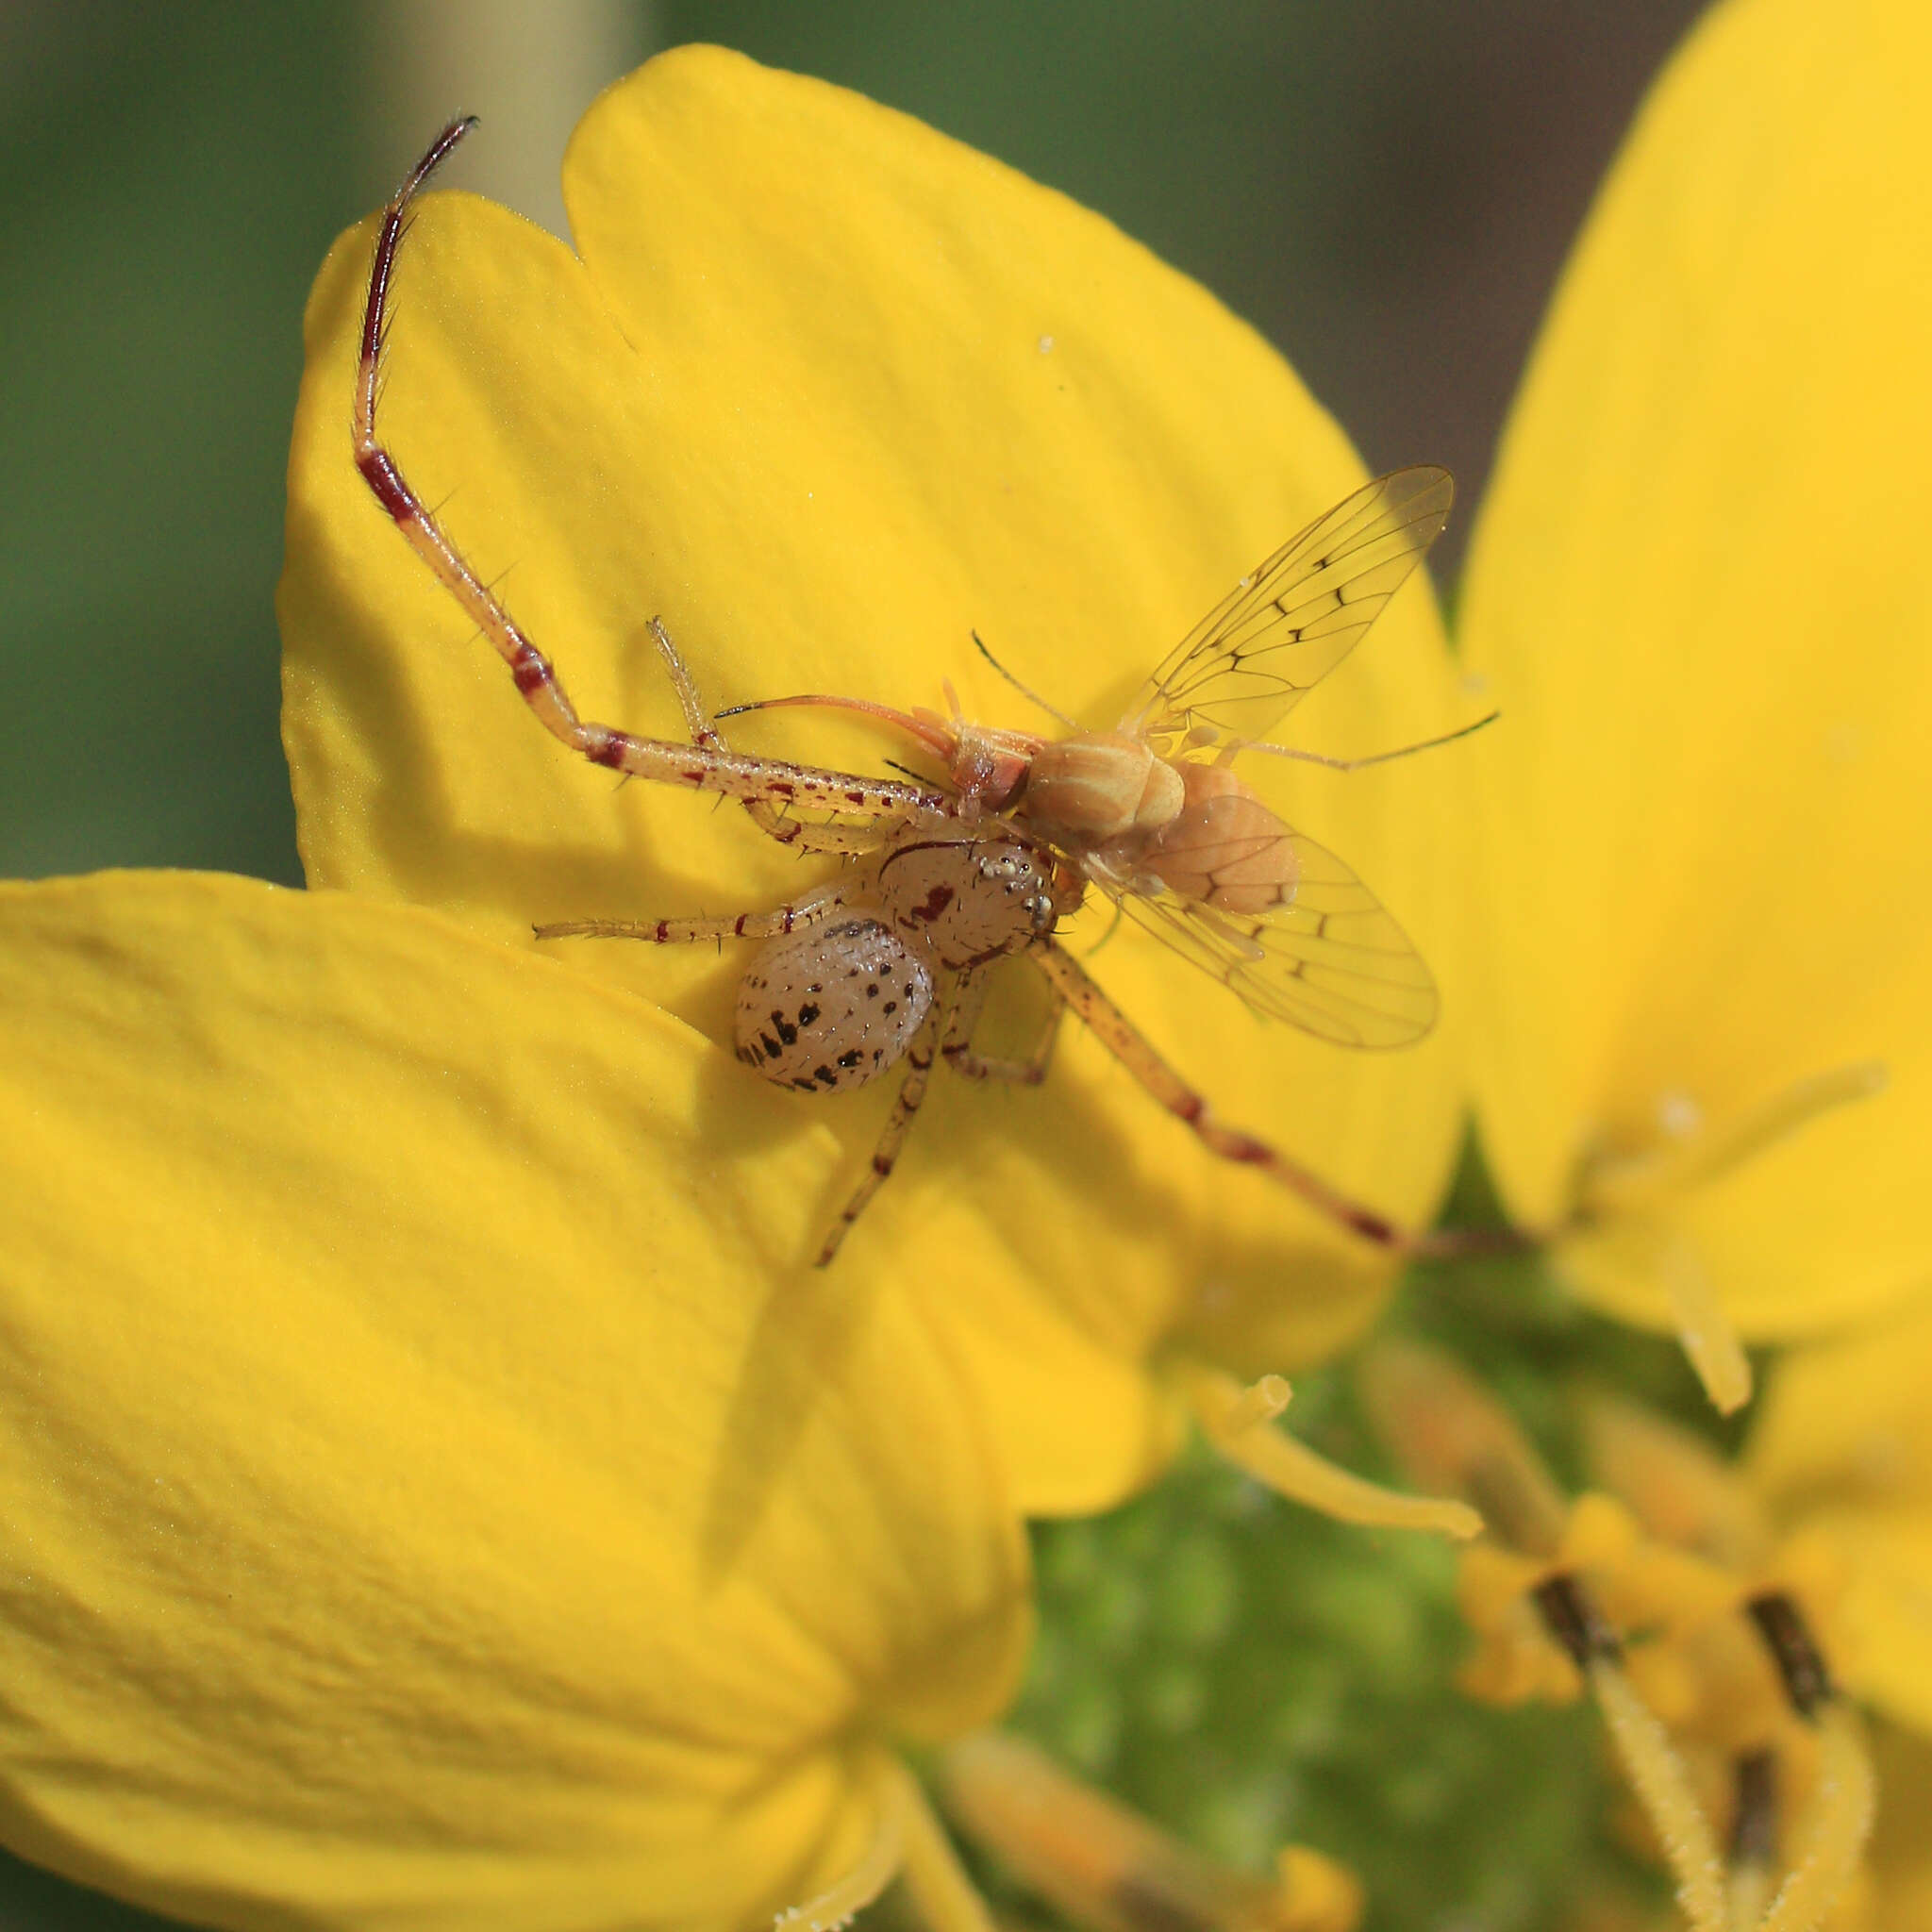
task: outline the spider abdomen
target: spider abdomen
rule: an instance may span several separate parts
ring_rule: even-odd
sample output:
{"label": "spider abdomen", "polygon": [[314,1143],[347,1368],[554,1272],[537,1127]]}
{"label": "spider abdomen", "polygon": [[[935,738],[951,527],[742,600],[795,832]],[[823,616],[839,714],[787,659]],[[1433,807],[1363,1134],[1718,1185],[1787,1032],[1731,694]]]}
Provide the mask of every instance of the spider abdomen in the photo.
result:
{"label": "spider abdomen", "polygon": [[813,1093],[864,1086],[902,1059],[931,1007],[934,985],[929,968],[886,924],[863,918],[806,929],[771,941],[755,956],[740,987],[736,1021],[737,1057],[770,1081]]}

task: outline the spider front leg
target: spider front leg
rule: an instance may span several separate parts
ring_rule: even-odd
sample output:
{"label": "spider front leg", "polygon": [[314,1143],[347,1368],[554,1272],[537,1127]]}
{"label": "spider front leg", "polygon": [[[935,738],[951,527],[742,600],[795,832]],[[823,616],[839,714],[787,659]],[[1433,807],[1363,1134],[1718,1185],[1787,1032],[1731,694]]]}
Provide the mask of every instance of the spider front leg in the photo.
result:
{"label": "spider front leg", "polygon": [[1216,1120],[1205,1097],[1175,1071],[1064,948],[1049,938],[1035,942],[1028,954],[1072,1009],[1141,1087],[1168,1111],[1186,1124],[1208,1149],[1223,1158],[1256,1167],[1353,1234],[1385,1248],[1406,1253],[1418,1250],[1417,1240],[1373,1208],[1355,1201],[1259,1139]]}
{"label": "spider front leg", "polygon": [[538,925],[532,929],[539,941],[570,938],[630,939],[659,944],[712,942],[731,939],[765,941],[819,926],[851,906],[851,896],[843,886],[825,887],[801,900],[763,913],[744,913],[726,918],[646,921],[595,920],[562,922]]}
{"label": "spider front leg", "polygon": [[381,215],[368,285],[353,407],[352,441],[355,463],[371,491],[409,546],[506,662],[517,690],[543,727],[571,750],[602,767],[634,776],[741,798],[779,816],[796,809],[873,816],[895,824],[919,816],[958,818],[960,803],[941,790],[732,753],[711,733],[711,742],[685,744],[641,738],[580,718],[548,659],[478,575],[404,475],[376,432],[380,366],[388,332],[390,294],[409,208],[434,171],[475,124],[466,118],[444,128]]}

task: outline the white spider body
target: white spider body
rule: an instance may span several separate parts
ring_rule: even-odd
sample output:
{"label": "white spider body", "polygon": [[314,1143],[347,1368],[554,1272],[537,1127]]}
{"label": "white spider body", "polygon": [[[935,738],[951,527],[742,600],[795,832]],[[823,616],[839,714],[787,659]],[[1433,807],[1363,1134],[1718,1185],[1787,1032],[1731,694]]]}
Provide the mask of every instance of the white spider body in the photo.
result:
{"label": "white spider body", "polygon": [[931,1010],[936,988],[1050,937],[1066,904],[1057,891],[1049,858],[998,820],[971,824],[938,818],[910,827],[892,841],[865,876],[827,897],[824,907],[852,916],[816,919],[810,902],[799,909],[801,924],[764,943],[741,982],[736,1029],[738,1058],[768,1079],[807,1092],[838,1091],[868,1084],[906,1058]]}
{"label": "white spider body", "polygon": [[808,1092],[844,1091],[868,1084],[904,1058],[932,1008],[934,977],[925,961],[877,918],[860,917],[806,928],[766,942],[754,957],[740,986],[736,1018],[737,1057],[770,1081]]}

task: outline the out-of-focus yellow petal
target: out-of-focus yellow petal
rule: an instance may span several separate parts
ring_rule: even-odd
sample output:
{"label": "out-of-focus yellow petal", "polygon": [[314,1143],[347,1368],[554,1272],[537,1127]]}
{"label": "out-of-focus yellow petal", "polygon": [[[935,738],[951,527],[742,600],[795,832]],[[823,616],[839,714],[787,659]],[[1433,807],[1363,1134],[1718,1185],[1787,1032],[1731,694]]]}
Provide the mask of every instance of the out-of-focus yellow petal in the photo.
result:
{"label": "out-of-focus yellow petal", "polygon": [[[871,1737],[944,1738],[995,1713],[1010,1690],[1025,1632],[1024,1556],[977,1408],[912,1307],[797,1269],[832,1151],[678,1023],[580,976],[396,905],[189,874],[132,874],[0,890],[0,1158],[9,1230],[0,1264],[0,1832],[26,1855],[154,1907],[230,1927],[741,1927],[818,1890],[856,1861],[874,1823]],[[706,1140],[703,1121],[727,1105],[741,1128],[728,1150]]]}
{"label": "out-of-focus yellow petal", "polygon": [[[1478,1088],[1485,1145],[1511,1208],[1530,1223],[1557,1218],[1586,1150],[1652,1146],[1700,1122],[1720,1127],[1811,1075],[1874,1059],[1890,1070],[1888,1091],[1819,1119],[1725,1178],[1662,1206],[1654,1233],[1687,1236],[1740,1329],[1770,1338],[1837,1324],[1932,1283],[1921,1155],[1932,1131],[1931,843],[1924,836],[1924,754],[1932,730],[1932,580],[1924,569],[1919,455],[1932,436],[1932,373],[1922,337],[1932,268],[1932,182],[1921,152],[1932,16],[1899,0],[1731,0],[1706,20],[1659,83],[1584,233],[1513,414],[1471,558],[1463,610],[1467,660],[1507,716],[1476,770],[1482,786]],[[1620,1238],[1573,1249],[1570,1271],[1607,1308],[1648,1323],[1669,1320],[1649,1244]]]}
{"label": "out-of-focus yellow petal", "polygon": [[[605,94],[572,142],[564,184],[583,259],[502,209],[460,196],[428,196],[403,251],[380,425],[404,471],[557,665],[584,715],[666,736],[683,727],[643,624],[661,612],[713,705],[804,690],[933,705],[950,676],[974,717],[1052,729],[977,657],[970,630],[1058,705],[1104,724],[1177,637],[1260,558],[1361,480],[1341,433],[1254,332],[1099,218],[897,113],[713,48],[679,48]],[[310,882],[431,903],[506,942],[529,945],[531,921],[765,908],[830,874],[764,841],[737,809],[641,783],[620,790],[541,732],[497,660],[408,551],[351,465],[347,419],[371,228],[339,242],[315,287],[291,473],[285,728]],[[1169,1427],[1135,1365],[1190,1323],[1246,1370],[1295,1368],[1370,1319],[1387,1273],[1261,1179],[1209,1158],[1086,1038],[1069,1039],[1043,1092],[1005,1093],[940,1083],[894,1178],[840,1258],[841,1280],[890,1273],[926,1292],[988,1377],[1029,1507],[1090,1507],[1117,1496],[1158,1460]],[[1402,1056],[1351,1055],[1257,1020],[1195,971],[1126,929],[1093,962],[1100,980],[1231,1120],[1277,1140],[1333,1181],[1408,1223],[1428,1216],[1453,1154],[1460,1095],[1447,1035]],[[1257,759],[1257,782],[1368,879],[1446,977],[1459,932],[1460,747],[1352,776]],[[1418,583],[1295,721],[1297,741],[1330,752],[1383,750],[1462,721],[1427,590]],[[549,948],[574,971],[643,991],[722,1041],[745,954],[583,942]],[[875,771],[907,749],[848,720],[791,710],[733,724],[743,746]],[[883,1092],[792,1107],[793,1132],[834,1131],[857,1177],[889,1101]],[[1039,991],[1017,964],[988,1027],[991,1048],[1031,1038]]]}
{"label": "out-of-focus yellow petal", "polygon": [[1783,1520],[1829,1546],[1841,1564],[1846,1676],[1857,1691],[1897,1721],[1932,1736],[1932,1314],[1921,1313],[1844,1341],[1803,1349],[1778,1364],[1752,1438],[1746,1469],[1753,1485]]}

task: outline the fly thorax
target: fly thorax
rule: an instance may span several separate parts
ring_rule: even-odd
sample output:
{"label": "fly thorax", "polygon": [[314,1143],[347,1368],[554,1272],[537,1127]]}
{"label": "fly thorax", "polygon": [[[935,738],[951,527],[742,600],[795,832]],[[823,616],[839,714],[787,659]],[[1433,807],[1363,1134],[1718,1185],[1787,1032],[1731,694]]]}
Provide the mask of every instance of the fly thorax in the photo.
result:
{"label": "fly thorax", "polygon": [[955,971],[1020,950],[1052,931],[1058,912],[1049,858],[1028,841],[1005,832],[975,835],[963,830],[908,835],[887,853],[878,871],[878,894],[889,923],[907,943],[942,968]]}
{"label": "fly thorax", "polygon": [[1183,761],[1169,769],[1178,772],[1186,799],[1181,810],[1141,855],[1141,866],[1176,894],[1234,917],[1257,916],[1293,901],[1300,880],[1300,865],[1290,828],[1228,766]]}
{"label": "fly thorax", "polygon": [[1130,834],[1150,835],[1168,824],[1184,806],[1182,775],[1139,741],[1119,733],[1088,733],[1042,745],[1033,756],[1021,813],[1059,843],[1096,843]]}

